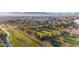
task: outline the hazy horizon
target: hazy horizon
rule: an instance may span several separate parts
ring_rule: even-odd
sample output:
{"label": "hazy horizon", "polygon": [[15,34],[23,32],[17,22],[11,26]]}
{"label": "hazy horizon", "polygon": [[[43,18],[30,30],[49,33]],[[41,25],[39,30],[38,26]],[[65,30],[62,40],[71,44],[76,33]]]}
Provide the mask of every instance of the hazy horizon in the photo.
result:
{"label": "hazy horizon", "polygon": [[70,15],[79,15],[79,12],[0,12],[0,16],[60,16],[67,15],[65,16]]}

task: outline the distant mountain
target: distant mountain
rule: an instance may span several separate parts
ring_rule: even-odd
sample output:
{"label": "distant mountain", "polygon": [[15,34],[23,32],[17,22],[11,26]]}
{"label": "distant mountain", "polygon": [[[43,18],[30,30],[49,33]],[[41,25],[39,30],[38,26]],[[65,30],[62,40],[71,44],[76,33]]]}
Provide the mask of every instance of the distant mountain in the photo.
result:
{"label": "distant mountain", "polygon": [[[52,17],[52,18],[51,17],[48,18],[48,17],[46,17],[46,16],[79,16],[79,12],[0,12],[0,21],[5,21],[5,20],[39,20],[39,21],[43,21],[43,20],[48,19],[48,20],[53,20],[54,21],[54,20],[66,20],[67,19],[67,20],[73,20],[73,19],[76,19],[74,17],[69,17],[68,18],[66,17],[65,19],[64,17],[59,17],[59,18],[58,17]],[[35,16],[45,16],[45,17],[35,17]],[[31,17],[28,17],[28,16],[31,16]],[[34,16],[34,17],[33,16]]]}
{"label": "distant mountain", "polygon": [[79,12],[0,12],[0,16],[75,16],[73,15],[78,16],[79,16]]}

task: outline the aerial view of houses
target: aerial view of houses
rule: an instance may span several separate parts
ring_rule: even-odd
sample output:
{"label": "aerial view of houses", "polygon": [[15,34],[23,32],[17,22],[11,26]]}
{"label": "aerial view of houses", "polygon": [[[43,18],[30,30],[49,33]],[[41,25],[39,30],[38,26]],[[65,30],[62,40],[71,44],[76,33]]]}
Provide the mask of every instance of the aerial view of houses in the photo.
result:
{"label": "aerial view of houses", "polygon": [[73,13],[75,12],[71,13],[72,12],[68,13],[70,12],[58,12],[60,13],[54,12],[55,13],[51,12],[52,13],[46,12],[3,12],[1,13],[0,11],[0,47],[79,47],[79,13],[77,12]]}

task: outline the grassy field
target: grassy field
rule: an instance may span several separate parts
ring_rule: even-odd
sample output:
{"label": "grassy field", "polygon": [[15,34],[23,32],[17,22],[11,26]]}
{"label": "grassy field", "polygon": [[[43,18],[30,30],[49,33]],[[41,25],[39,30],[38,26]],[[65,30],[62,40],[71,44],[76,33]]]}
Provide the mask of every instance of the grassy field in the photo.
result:
{"label": "grassy field", "polygon": [[[10,36],[9,34],[9,38],[8,36],[10,43],[11,41],[12,46],[17,47],[38,47],[47,46],[51,46],[51,44],[46,42],[42,42],[37,39],[38,38],[32,37],[33,36],[26,34],[28,33],[24,33],[20,31],[17,29],[15,29],[9,25],[4,26],[6,25],[3,26],[6,31],[9,32]],[[1,44],[1,43],[0,42],[0,44]]]}

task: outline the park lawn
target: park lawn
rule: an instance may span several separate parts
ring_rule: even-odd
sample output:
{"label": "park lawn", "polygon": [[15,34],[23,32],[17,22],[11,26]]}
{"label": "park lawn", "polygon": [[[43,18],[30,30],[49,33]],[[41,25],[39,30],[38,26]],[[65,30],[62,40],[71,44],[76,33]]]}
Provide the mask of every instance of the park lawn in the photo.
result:
{"label": "park lawn", "polygon": [[9,39],[13,47],[14,46],[18,46],[16,47],[22,46],[20,47],[29,46],[42,46],[43,44],[39,41],[36,40],[32,38],[31,39],[31,35],[30,37],[21,32],[20,32],[16,30],[12,33],[10,31],[10,34]]}

